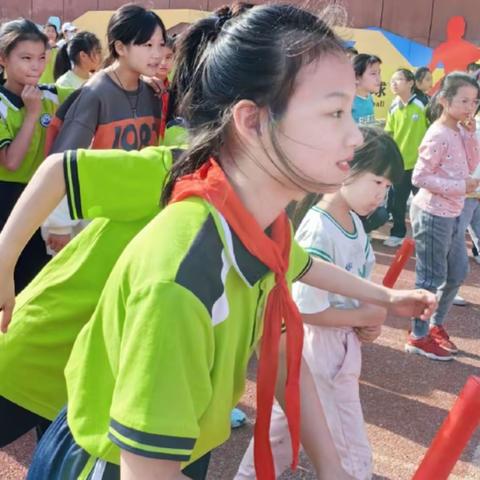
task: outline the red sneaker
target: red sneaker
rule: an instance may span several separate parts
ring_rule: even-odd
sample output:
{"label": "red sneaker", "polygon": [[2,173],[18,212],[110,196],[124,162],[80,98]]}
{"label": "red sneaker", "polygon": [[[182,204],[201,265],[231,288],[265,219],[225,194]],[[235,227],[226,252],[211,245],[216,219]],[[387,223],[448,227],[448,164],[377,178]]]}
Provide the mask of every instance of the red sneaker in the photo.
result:
{"label": "red sneaker", "polygon": [[435,341],[433,337],[430,334],[425,337],[418,339],[413,338],[412,336],[409,336],[406,344],[405,345],[405,351],[409,353],[413,353],[424,356],[428,358],[433,360],[446,361],[453,360],[453,357],[451,353],[443,348]]}
{"label": "red sneaker", "polygon": [[430,328],[430,335],[435,341],[439,345],[445,350],[449,352],[454,354],[458,353],[458,349],[456,345],[450,340],[449,336],[443,326],[434,326]]}

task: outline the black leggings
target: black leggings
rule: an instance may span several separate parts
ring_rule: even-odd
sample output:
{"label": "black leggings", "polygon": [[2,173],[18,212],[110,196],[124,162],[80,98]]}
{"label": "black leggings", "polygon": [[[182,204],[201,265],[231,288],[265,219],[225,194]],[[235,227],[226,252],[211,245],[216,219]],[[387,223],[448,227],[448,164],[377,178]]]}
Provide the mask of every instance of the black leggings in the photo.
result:
{"label": "black leggings", "polygon": [[207,474],[211,453],[209,452],[203,456],[187,467],[182,471],[183,474],[193,480],[204,480],[207,478]]}
{"label": "black leggings", "polygon": [[0,448],[5,447],[19,438],[26,433],[35,428],[37,433],[38,441],[51,423],[52,422],[0,396]]}

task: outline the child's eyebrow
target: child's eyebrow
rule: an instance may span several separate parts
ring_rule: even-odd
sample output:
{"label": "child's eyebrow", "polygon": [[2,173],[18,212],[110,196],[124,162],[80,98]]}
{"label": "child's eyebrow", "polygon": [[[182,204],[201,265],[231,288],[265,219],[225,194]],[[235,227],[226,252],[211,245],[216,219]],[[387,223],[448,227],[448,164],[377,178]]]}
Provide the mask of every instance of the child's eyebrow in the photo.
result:
{"label": "child's eyebrow", "polygon": [[350,98],[348,97],[350,96],[343,92],[331,92],[324,97],[327,98]]}

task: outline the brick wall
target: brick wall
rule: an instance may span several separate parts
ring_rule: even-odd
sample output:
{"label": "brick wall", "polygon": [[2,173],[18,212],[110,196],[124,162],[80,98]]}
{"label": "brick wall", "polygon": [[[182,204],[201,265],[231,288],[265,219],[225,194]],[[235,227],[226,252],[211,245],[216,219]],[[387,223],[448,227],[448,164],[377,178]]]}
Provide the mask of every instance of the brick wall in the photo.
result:
{"label": "brick wall", "polygon": [[[341,3],[346,7],[353,27],[379,26],[403,36],[434,46],[444,39],[446,22],[452,15],[463,15],[467,21],[467,29],[466,38],[476,43],[480,40],[480,9],[478,5],[478,0],[332,0],[332,3]],[[91,10],[113,10],[127,2],[123,0],[0,0],[0,21],[24,16],[32,19],[38,23],[43,23],[52,15],[58,16],[64,21],[72,21],[86,11]],[[183,8],[211,10],[228,2],[224,0],[147,0],[133,2],[141,4],[149,8],[163,9],[170,8]],[[297,1],[304,4],[304,0]]]}

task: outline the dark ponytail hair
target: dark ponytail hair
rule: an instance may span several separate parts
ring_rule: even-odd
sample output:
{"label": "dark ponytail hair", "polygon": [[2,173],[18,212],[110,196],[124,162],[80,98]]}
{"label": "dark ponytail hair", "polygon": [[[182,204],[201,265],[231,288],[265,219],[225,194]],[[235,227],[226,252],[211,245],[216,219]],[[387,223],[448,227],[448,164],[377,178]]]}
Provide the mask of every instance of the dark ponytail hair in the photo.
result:
{"label": "dark ponytail hair", "polygon": [[432,123],[438,119],[443,114],[443,106],[438,102],[439,98],[445,98],[450,103],[461,87],[471,86],[477,89],[477,98],[480,98],[480,87],[476,80],[466,73],[457,71],[450,73],[443,78],[440,85],[440,88],[432,98],[426,112],[428,120]]}
{"label": "dark ponytail hair", "polygon": [[417,69],[414,76],[415,76],[415,80],[416,84],[421,83],[425,78],[428,73],[430,73],[430,69],[429,68],[424,66]]}
{"label": "dark ponytail hair", "polygon": [[167,35],[165,39],[165,47],[169,49],[173,52],[175,53],[176,49],[176,37],[169,35]]}
{"label": "dark ponytail hair", "polygon": [[100,41],[96,35],[90,32],[81,32],[76,34],[73,38],[64,44],[58,51],[54,67],[54,76],[55,80],[71,69],[73,65],[78,65],[80,60],[79,57],[81,52],[85,52],[89,56],[97,50],[101,49],[101,45]]}
{"label": "dark ponytail hair", "polygon": [[236,3],[230,7],[226,6],[218,9],[209,17],[199,20],[179,36],[175,38],[175,64],[173,77],[170,92],[168,113],[173,116],[183,116],[180,110],[180,100],[185,96],[191,85],[195,74],[196,65],[199,55],[205,48],[208,42],[214,40],[227,19],[234,18],[238,16],[245,11],[253,7],[253,4],[245,3]]}
{"label": "dark ponytail hair", "polygon": [[414,88],[414,93],[421,99],[428,100],[429,97],[421,90],[420,89],[418,85],[424,80],[428,73],[431,73],[429,68],[424,66],[419,68],[415,71],[414,77],[415,81]]}
{"label": "dark ponytail hair", "polygon": [[265,108],[269,114],[268,133],[277,158],[269,157],[277,169],[306,191],[318,189],[319,185],[311,179],[306,178],[290,162],[280,148],[276,135],[276,124],[285,112],[295,84],[296,77],[302,66],[310,64],[326,54],[338,54],[346,57],[344,44],[321,18],[296,6],[281,4],[254,6],[238,4],[217,10],[214,14],[195,23],[180,37],[177,48],[177,62],[174,80],[176,92],[180,101],[178,112],[188,123],[190,135],[189,148],[181,159],[175,163],[162,195],[162,201],[165,205],[169,200],[175,183],[179,178],[196,170],[212,156],[217,157],[226,139],[233,107],[241,99],[251,100],[260,108]]}
{"label": "dark ponytail hair", "polygon": [[107,29],[107,36],[109,55],[105,61],[104,66],[110,65],[119,57],[115,47],[115,42],[119,41],[126,45],[141,45],[147,43],[153,35],[156,28],[160,27],[164,40],[167,36],[165,27],[159,16],[153,10],[147,10],[139,5],[127,4],[115,11],[109,21]]}
{"label": "dark ponytail hair", "polygon": [[61,34],[58,30],[57,26],[55,24],[51,23],[47,23],[45,26],[45,28],[48,27],[50,27],[54,29],[56,34],[56,41],[60,40],[61,36]]}
{"label": "dark ponytail hair", "polygon": [[48,43],[48,39],[46,35],[38,29],[35,23],[29,20],[23,18],[4,23],[0,28],[0,55],[7,57],[20,42],[25,41],[42,42],[46,49]]}

